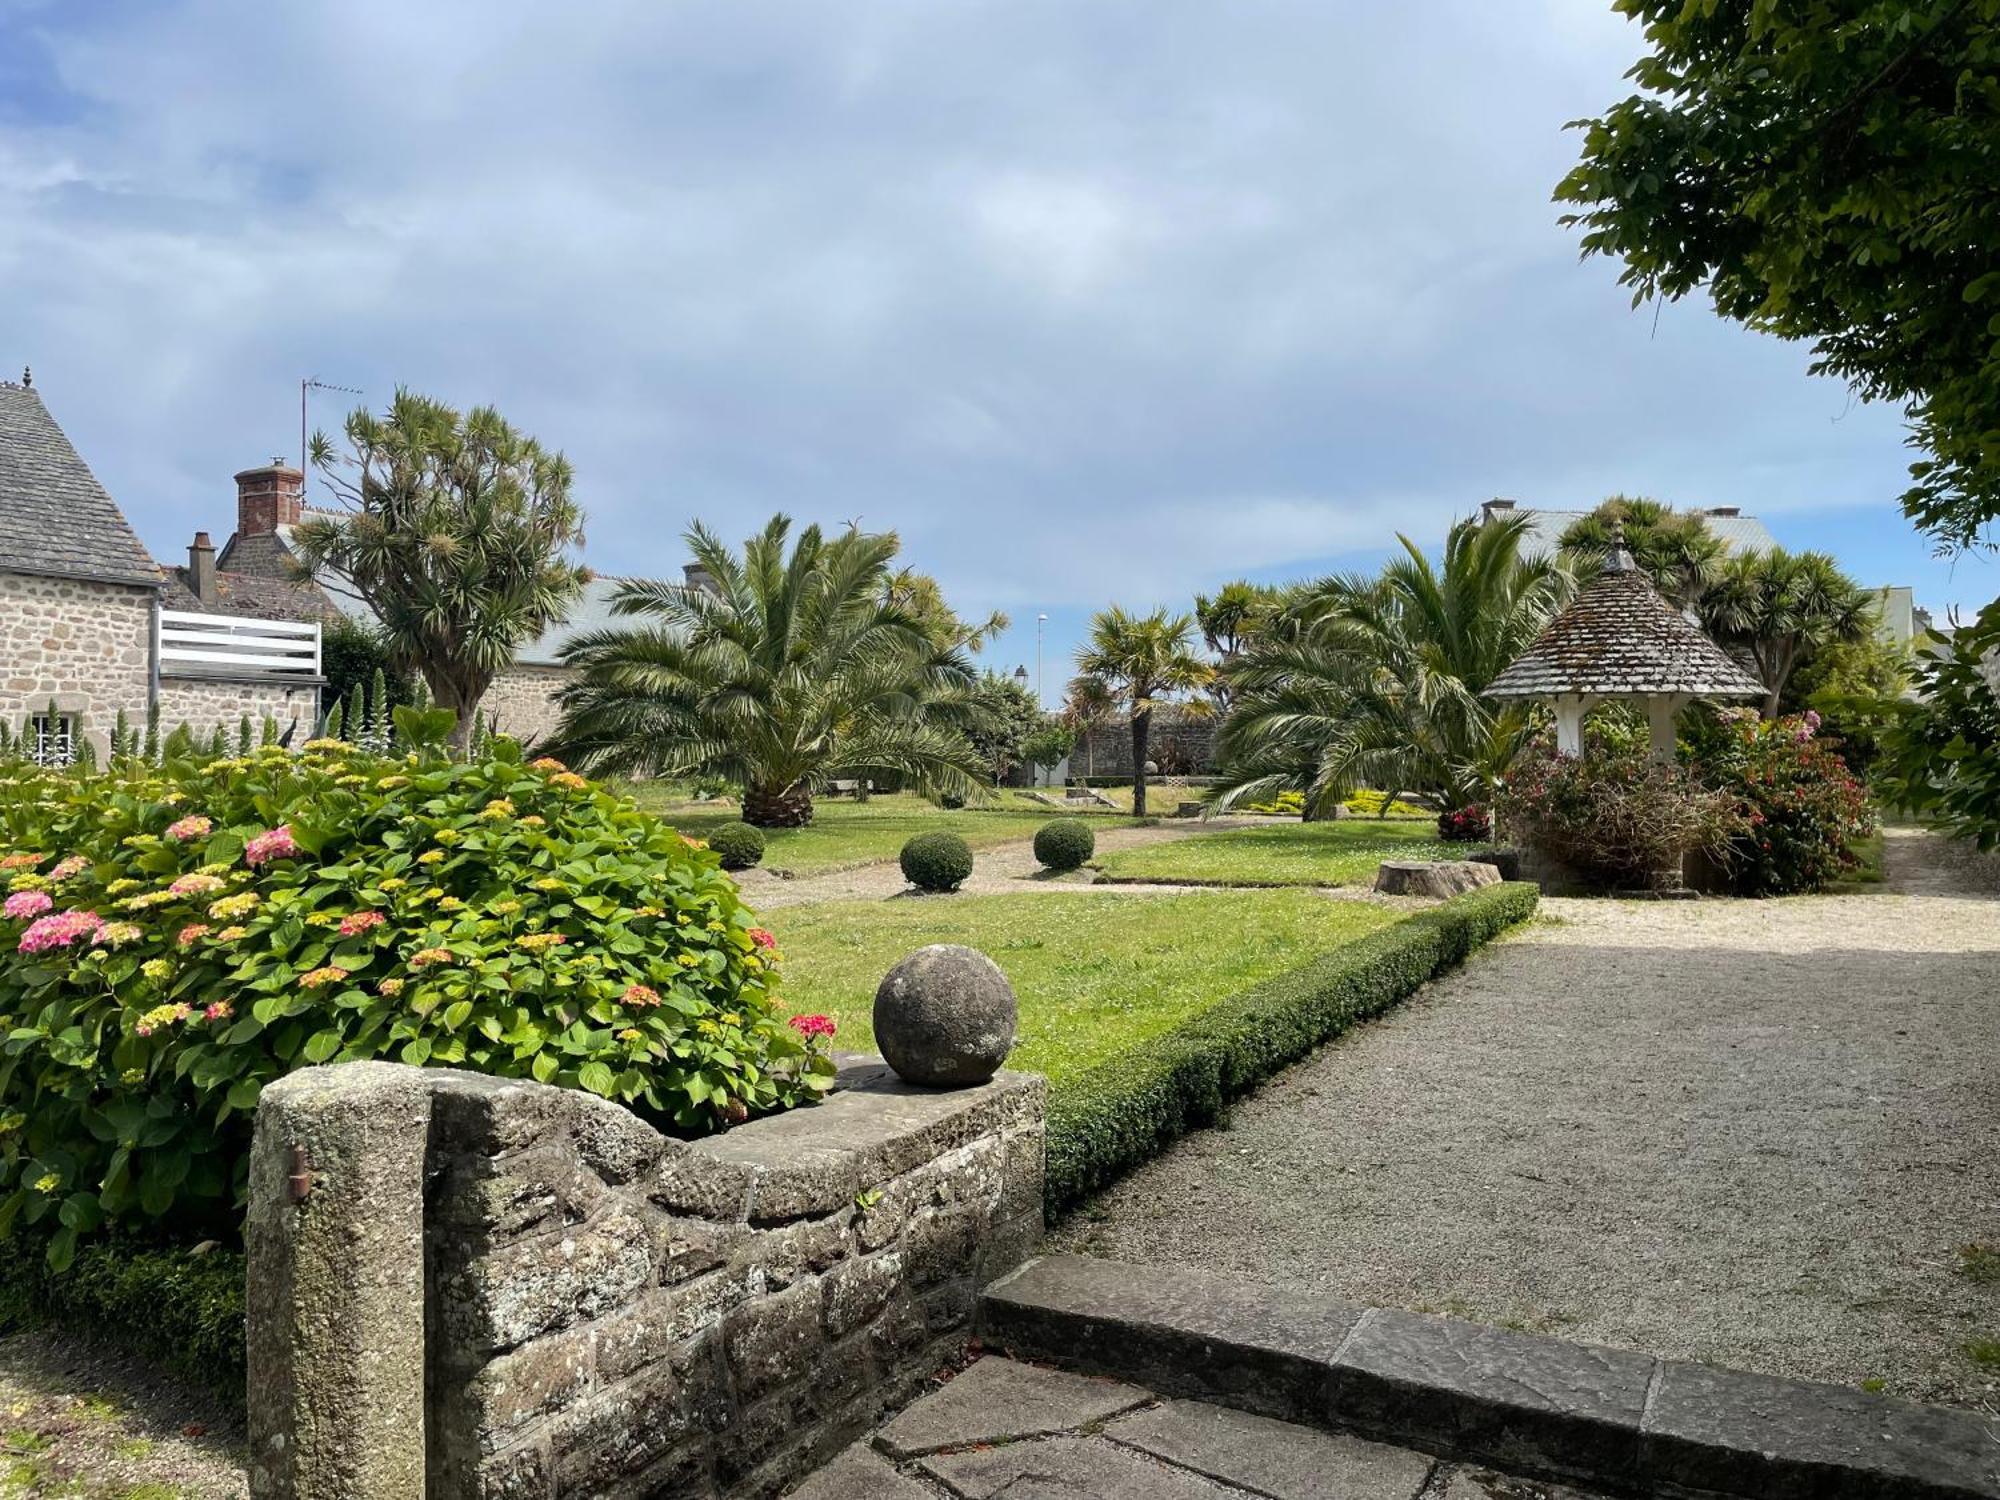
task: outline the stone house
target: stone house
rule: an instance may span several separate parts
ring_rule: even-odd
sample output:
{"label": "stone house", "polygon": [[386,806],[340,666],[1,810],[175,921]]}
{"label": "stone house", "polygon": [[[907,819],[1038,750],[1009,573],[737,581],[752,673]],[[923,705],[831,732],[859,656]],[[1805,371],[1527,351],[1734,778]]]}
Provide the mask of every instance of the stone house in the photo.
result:
{"label": "stone house", "polygon": [[122,512],[69,441],[25,373],[20,384],[0,382],[0,716],[27,732],[39,757],[65,762],[86,742],[103,759],[119,717],[140,727],[155,709],[166,730],[184,723],[204,738],[219,725],[233,737],[245,715],[256,725],[268,716],[295,738],[310,732],[317,718],[320,686],[319,627],[325,608],[317,593],[230,569],[218,559],[205,533],[197,533],[184,564],[164,568],[148,554]]}

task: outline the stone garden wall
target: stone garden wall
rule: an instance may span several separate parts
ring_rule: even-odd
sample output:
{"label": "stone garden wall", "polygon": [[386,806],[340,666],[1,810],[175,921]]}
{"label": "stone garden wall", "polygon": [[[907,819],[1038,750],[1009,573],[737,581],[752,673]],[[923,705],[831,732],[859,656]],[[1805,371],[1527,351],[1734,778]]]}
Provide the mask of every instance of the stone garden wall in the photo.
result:
{"label": "stone garden wall", "polygon": [[[160,686],[160,723],[163,736],[184,723],[205,743],[217,725],[223,728],[233,754],[242,719],[248,716],[254,734],[261,736],[261,724],[267,716],[276,722],[281,734],[296,722],[292,743],[296,747],[312,737],[318,718],[320,689],[316,682],[305,685],[217,678],[163,676]],[[143,725],[144,709],[133,721]]]}
{"label": "stone garden wall", "polygon": [[555,693],[575,678],[573,673],[561,667],[518,664],[498,671],[478,707],[493,723],[497,731],[519,740],[525,746],[531,746],[553,733],[561,716],[554,699]]}
{"label": "stone garden wall", "polygon": [[149,690],[152,610],[155,591],[147,588],[0,572],[0,711],[17,730],[25,716],[45,711],[52,697],[61,713],[75,717],[78,730],[90,739],[101,758],[109,753],[110,732],[121,709],[133,723],[144,725]]}
{"label": "stone garden wall", "polygon": [[1031,1255],[1042,1231],[1044,1083],[1013,1073],[957,1092],[912,1088],[871,1060],[849,1064],[827,1101],[692,1143],[664,1138],[621,1107],[582,1093],[449,1071],[370,1063],[305,1069],[266,1089],[259,1107],[251,1177],[249,1387],[253,1500],[368,1494],[372,1500],[777,1493],[914,1391],[968,1339],[978,1288]]}

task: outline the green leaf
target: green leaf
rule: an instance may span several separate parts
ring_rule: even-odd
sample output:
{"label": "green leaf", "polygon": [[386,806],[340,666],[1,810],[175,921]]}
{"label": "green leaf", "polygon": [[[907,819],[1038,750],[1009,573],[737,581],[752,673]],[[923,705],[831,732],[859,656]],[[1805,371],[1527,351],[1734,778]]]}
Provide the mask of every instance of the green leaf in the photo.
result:
{"label": "green leaf", "polygon": [[402,1063],[411,1066],[423,1066],[431,1057],[432,1045],[430,1039],[420,1036],[406,1044],[401,1051],[400,1056]]}
{"label": "green leaf", "polygon": [[204,849],[203,864],[233,865],[242,859],[246,842],[236,833],[224,831],[213,835]]}
{"label": "green leaf", "polygon": [[343,1033],[337,1029],[326,1029],[315,1034],[304,1044],[303,1055],[308,1063],[317,1064],[324,1063],[339,1051],[344,1041]]}
{"label": "green leaf", "polygon": [[443,1018],[443,1023],[447,1031],[457,1031],[470,1017],[474,1007],[469,1000],[459,1000],[446,1008]]}
{"label": "green leaf", "polygon": [[253,1108],[261,1092],[262,1082],[251,1078],[245,1078],[232,1085],[226,1097],[231,1107],[241,1110],[247,1110]]}
{"label": "green leaf", "polygon": [[560,1071],[560,1063],[553,1054],[544,1052],[536,1054],[530,1066],[530,1071],[535,1080],[545,1084],[550,1082]]}
{"label": "green leaf", "polygon": [[615,1091],[616,1078],[612,1069],[600,1062],[593,1061],[585,1064],[578,1072],[578,1085],[587,1091],[610,1098]]}

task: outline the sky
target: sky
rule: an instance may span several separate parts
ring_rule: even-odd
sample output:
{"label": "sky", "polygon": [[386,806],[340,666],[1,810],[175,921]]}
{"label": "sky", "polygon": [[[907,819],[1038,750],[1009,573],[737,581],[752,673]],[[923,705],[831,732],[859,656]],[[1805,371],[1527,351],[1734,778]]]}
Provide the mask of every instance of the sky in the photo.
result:
{"label": "sky", "polygon": [[233,525],[233,472],[298,450],[300,381],[311,376],[364,394],[315,393],[315,428],[407,385],[459,405],[489,404],[574,462],[593,566],[618,574],[677,573],[690,520],[746,537],[770,515],[891,530],[967,616],[1001,608],[1015,621],[984,659],[1037,675],[1053,701],[1094,608],[1176,606],[1237,575],[1274,582],[1375,565],[1401,532],[1428,548],[1487,497],[1576,509],[1617,491],[1758,514],[1787,547],[1829,549],[1866,584],[1909,584],[1938,613],[2000,594],[1994,563],[1936,558],[1896,509],[1909,459],[1900,415],[1807,374],[1810,352],[1720,322],[1701,301],[1633,308],[1613,262],[1582,260],[1550,194],[1579,149],[1566,123],[1620,99],[1642,38],[1602,0],[1206,0],[681,0],[641,4],[370,0],[0,0],[0,372],[30,366],[49,406],[159,558]]}

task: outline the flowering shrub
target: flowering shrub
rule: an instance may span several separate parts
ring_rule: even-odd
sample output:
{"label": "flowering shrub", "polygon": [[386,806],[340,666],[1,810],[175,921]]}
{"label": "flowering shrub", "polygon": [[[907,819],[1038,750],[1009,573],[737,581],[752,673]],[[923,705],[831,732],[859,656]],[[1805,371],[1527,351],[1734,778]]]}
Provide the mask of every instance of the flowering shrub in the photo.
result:
{"label": "flowering shrub", "polygon": [[1591,743],[1583,756],[1565,756],[1545,746],[1531,749],[1515,763],[1495,804],[1509,837],[1532,845],[1586,877],[1611,887],[1644,888],[1655,884],[1663,874],[1677,874],[1683,855],[1698,848],[1720,857],[1745,823],[1731,794],[1704,787],[1688,768],[1654,762],[1646,752]]}
{"label": "flowering shrub", "polygon": [[0,1233],[27,1222],[51,1229],[50,1260],[65,1263],[79,1237],[120,1219],[228,1237],[241,1199],[252,1111],[263,1085],[297,1066],[364,1058],[453,1066],[588,1090],[623,1103],[665,1127],[692,1134],[808,1100],[832,1079],[822,1033],[790,1025],[777,991],[777,952],[711,854],[552,761],[523,765],[510,743],[473,765],[373,757],[340,742],[312,741],[298,757],[274,748],[206,765],[126,766],[105,774],[0,769],[0,883],[9,891],[0,925]]}
{"label": "flowering shrub", "polygon": [[1764,722],[1747,710],[1718,715],[1690,739],[1697,772],[1706,783],[1737,798],[1745,824],[1730,841],[1726,865],[1733,888],[1745,895],[1777,895],[1821,890],[1858,863],[1852,847],[1876,827],[1863,787],[1834,748],[1819,735],[1820,719],[1816,713]]}
{"label": "flowering shrub", "polygon": [[1482,804],[1475,803],[1462,808],[1447,810],[1437,816],[1438,837],[1444,842],[1483,842],[1491,838],[1491,819],[1487,808]]}

